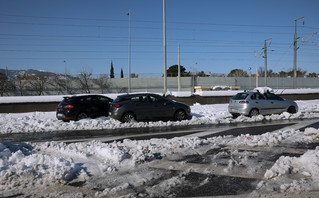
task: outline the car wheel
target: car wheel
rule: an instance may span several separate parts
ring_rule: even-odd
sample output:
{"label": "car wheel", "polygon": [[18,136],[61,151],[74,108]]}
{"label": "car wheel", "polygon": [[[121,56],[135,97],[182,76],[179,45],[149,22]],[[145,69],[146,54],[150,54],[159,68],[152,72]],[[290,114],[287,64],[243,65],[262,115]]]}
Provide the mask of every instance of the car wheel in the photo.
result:
{"label": "car wheel", "polygon": [[130,123],[135,121],[135,117],[133,113],[129,112],[127,113],[126,113],[122,116],[121,121],[123,123]]}
{"label": "car wheel", "polygon": [[249,117],[255,116],[259,115],[259,113],[258,109],[252,109],[249,114]]}
{"label": "car wheel", "polygon": [[177,110],[175,113],[174,117],[176,121],[181,121],[186,119],[186,114],[184,110]]}
{"label": "car wheel", "polygon": [[79,113],[77,117],[77,121],[78,120],[84,119],[89,117],[88,116],[86,113],[82,112],[83,113]]}
{"label": "car wheel", "polygon": [[239,114],[232,114],[232,117],[235,119],[239,117]]}
{"label": "car wheel", "polygon": [[287,111],[288,113],[292,114],[296,113],[296,108],[294,106],[290,106]]}

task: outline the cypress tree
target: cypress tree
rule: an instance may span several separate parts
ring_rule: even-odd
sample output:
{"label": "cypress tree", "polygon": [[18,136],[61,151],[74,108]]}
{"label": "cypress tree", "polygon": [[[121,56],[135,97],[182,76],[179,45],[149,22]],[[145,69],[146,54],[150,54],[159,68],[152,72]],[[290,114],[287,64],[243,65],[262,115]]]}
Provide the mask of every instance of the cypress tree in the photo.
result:
{"label": "cypress tree", "polygon": [[110,78],[114,78],[114,71],[113,62],[111,60],[111,65],[110,74]]}
{"label": "cypress tree", "polygon": [[124,78],[124,75],[122,67],[121,70],[121,78]]}

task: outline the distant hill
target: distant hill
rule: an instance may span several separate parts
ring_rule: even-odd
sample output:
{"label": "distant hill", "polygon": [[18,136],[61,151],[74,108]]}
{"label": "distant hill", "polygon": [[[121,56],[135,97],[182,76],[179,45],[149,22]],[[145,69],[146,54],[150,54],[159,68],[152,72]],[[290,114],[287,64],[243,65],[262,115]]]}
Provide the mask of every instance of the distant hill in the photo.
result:
{"label": "distant hill", "polygon": [[[19,74],[22,75],[26,74],[31,75],[39,75],[48,76],[52,76],[56,75],[55,73],[42,70],[29,69],[27,70],[7,70],[8,74],[8,78],[11,79],[16,79]],[[6,70],[4,69],[0,69],[0,73],[6,74]]]}

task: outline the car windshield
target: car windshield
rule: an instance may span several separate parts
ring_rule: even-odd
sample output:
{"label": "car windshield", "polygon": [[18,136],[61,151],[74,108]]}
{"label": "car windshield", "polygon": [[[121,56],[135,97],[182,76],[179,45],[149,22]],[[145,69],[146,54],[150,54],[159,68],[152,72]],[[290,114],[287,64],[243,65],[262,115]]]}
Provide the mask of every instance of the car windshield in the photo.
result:
{"label": "car windshield", "polygon": [[249,94],[250,93],[239,93],[237,94],[231,98],[234,100],[245,100]]}

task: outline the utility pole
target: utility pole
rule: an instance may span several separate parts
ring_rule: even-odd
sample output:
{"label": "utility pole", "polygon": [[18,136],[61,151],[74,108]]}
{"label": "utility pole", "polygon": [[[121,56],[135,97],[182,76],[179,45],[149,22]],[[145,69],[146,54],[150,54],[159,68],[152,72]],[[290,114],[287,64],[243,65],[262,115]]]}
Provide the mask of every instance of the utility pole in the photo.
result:
{"label": "utility pole", "polygon": [[296,88],[296,84],[297,70],[297,48],[298,50],[297,43],[297,38],[298,40],[297,33],[297,21],[301,19],[304,19],[304,17],[301,17],[294,20],[295,29],[294,36],[294,68],[293,66],[294,73],[293,82],[293,86],[294,90]]}
{"label": "utility pole", "polygon": [[163,0],[163,51],[164,55],[163,53],[164,59],[164,89],[163,94],[166,95],[167,89],[167,60],[166,43],[166,17],[165,4],[165,0]]}
{"label": "utility pole", "polygon": [[132,92],[131,91],[131,10],[130,8],[127,14],[128,17],[129,15],[129,40],[128,49],[129,47],[128,52],[129,50],[128,57],[128,93]]}
{"label": "utility pole", "polygon": [[265,87],[267,87],[267,40],[271,40],[273,38],[268,38],[270,39],[266,39],[264,42],[264,57],[265,67],[264,65],[265,69]]}
{"label": "utility pole", "polygon": [[180,43],[178,43],[178,92],[182,91],[181,90],[181,78],[180,63]]}
{"label": "utility pole", "polygon": [[258,66],[257,64],[256,71],[256,89],[259,85],[258,79],[259,75],[258,70]]}
{"label": "utility pole", "polygon": [[249,67],[249,90],[251,90],[251,67]]}

